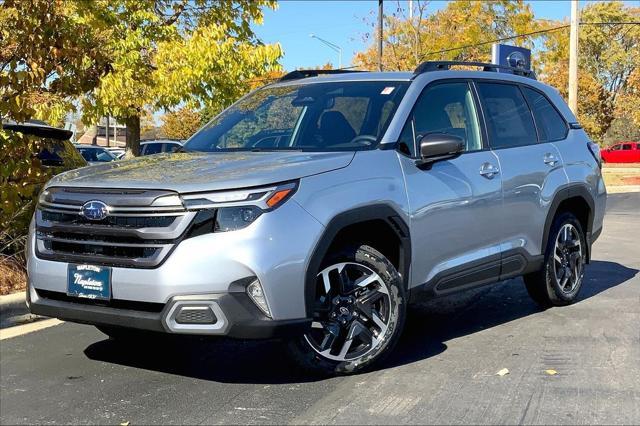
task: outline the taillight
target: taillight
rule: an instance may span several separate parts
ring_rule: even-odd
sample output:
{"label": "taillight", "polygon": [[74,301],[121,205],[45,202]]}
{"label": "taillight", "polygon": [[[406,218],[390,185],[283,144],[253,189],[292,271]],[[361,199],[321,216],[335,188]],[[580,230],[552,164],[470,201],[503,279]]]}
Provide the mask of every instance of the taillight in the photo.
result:
{"label": "taillight", "polygon": [[601,153],[599,145],[591,141],[590,140],[587,144],[589,150],[592,155],[597,162],[600,169],[601,167],[602,169],[602,160]]}

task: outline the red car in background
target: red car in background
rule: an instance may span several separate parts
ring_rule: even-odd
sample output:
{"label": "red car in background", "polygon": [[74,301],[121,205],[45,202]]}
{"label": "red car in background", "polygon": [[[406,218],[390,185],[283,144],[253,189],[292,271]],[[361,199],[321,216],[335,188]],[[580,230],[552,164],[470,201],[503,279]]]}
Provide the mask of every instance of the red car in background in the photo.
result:
{"label": "red car in background", "polygon": [[621,142],[601,150],[601,156],[604,162],[611,163],[631,163],[640,162],[640,142]]}

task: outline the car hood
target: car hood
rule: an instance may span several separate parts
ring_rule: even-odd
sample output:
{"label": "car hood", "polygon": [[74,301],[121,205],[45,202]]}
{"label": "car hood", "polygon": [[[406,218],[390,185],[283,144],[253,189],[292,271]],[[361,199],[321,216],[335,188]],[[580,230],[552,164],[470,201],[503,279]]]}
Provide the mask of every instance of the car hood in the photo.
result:
{"label": "car hood", "polygon": [[206,153],[194,152],[152,155],[125,161],[116,161],[69,171],[54,177],[46,186],[148,189],[163,189],[176,191],[182,193],[233,189],[271,184],[300,178],[334,170],[348,166],[355,153],[349,152],[310,153],[306,152],[275,152],[238,152]]}

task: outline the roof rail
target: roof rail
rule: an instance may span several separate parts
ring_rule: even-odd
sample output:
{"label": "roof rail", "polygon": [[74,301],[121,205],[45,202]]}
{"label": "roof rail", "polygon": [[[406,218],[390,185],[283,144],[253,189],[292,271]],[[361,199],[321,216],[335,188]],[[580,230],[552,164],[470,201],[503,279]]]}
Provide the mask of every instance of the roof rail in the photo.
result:
{"label": "roof rail", "polygon": [[455,61],[427,61],[420,64],[414,71],[414,78],[419,75],[426,72],[442,70],[449,70],[453,66],[469,66],[482,67],[483,71],[496,72],[502,69],[511,71],[514,74],[529,78],[536,79],[535,71],[490,63]]}
{"label": "roof rail", "polygon": [[314,70],[298,70],[292,71],[286,74],[277,81],[284,81],[301,79],[305,78],[314,77],[321,75],[325,75],[340,74],[348,73],[363,72],[358,70],[334,69],[325,70],[319,69]]}

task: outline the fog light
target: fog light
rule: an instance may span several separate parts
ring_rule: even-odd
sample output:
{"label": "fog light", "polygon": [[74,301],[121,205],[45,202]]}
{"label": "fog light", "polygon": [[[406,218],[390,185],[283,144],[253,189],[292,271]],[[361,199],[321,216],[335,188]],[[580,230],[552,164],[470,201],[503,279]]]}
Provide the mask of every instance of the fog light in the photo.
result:
{"label": "fog light", "polygon": [[262,288],[260,282],[256,279],[247,286],[247,293],[251,299],[262,312],[266,315],[271,318],[271,313],[267,304],[265,296]]}

